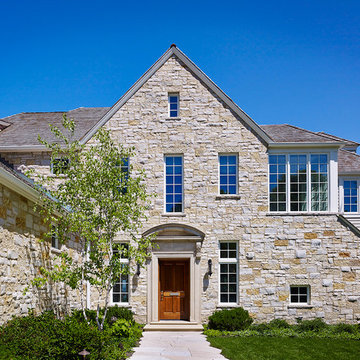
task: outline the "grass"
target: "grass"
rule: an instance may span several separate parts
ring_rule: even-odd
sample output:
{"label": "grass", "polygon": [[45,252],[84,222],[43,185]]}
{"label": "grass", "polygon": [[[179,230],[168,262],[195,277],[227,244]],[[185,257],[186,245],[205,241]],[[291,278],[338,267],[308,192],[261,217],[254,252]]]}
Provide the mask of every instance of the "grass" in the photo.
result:
{"label": "grass", "polygon": [[256,336],[258,337],[207,337],[212,346],[222,349],[222,354],[230,360],[360,360],[360,341],[356,340],[338,339],[308,338],[276,338]]}

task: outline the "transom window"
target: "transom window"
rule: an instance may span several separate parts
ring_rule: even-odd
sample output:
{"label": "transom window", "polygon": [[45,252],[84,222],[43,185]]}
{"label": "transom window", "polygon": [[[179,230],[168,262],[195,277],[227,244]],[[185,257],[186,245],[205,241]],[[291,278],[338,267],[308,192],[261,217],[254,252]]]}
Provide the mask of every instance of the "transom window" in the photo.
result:
{"label": "transom window", "polygon": [[226,303],[224,304],[233,303],[237,303],[238,299],[238,246],[237,242],[219,242],[219,252],[220,274],[220,303]]}
{"label": "transom window", "polygon": [[290,286],[290,303],[297,304],[310,304],[310,287],[308,286],[298,286],[292,285],[294,286]]}
{"label": "transom window", "polygon": [[358,205],[359,189],[358,182],[355,180],[344,180],[343,184],[344,198],[344,212],[358,212]]}
{"label": "transom window", "polygon": [[166,177],[165,209],[166,213],[179,212],[183,212],[183,158],[180,154],[175,156],[165,156],[165,179]]}
{"label": "transom window", "polygon": [[269,197],[270,211],[292,211],[296,212],[303,211],[327,211],[329,206],[329,196],[328,185],[329,181],[328,170],[328,154],[281,154],[279,155],[269,155]]}
{"label": "transom window", "polygon": [[179,94],[177,93],[169,93],[168,97],[169,109],[169,116],[172,117],[179,117]]}
{"label": "transom window", "polygon": [[[113,286],[112,293],[112,303],[129,303],[129,275],[126,273],[120,275],[119,281],[115,282]],[[113,248],[113,256],[119,256],[122,267],[124,268],[129,266],[129,259],[127,255],[128,248],[128,244],[124,243],[120,243],[120,252],[118,248]]]}
{"label": "transom window", "polygon": [[237,155],[219,155],[219,171],[220,181],[219,190],[220,194],[237,194],[237,175],[238,171],[237,170],[238,166]]}

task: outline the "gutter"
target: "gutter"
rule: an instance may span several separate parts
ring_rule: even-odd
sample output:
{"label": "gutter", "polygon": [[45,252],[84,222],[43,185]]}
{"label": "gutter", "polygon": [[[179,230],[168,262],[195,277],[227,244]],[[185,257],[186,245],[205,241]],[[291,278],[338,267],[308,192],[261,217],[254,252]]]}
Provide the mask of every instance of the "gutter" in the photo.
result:
{"label": "gutter", "polygon": [[269,143],[268,145],[269,149],[277,149],[292,148],[296,149],[303,148],[333,148],[338,149],[342,148],[345,144],[344,142],[329,143],[303,142],[280,142],[278,143]]}

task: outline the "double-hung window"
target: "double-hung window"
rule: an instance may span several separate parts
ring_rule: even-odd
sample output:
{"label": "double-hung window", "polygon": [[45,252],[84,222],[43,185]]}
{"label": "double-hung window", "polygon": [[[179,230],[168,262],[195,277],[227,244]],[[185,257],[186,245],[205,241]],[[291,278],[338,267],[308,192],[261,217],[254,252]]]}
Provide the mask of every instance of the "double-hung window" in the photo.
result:
{"label": "double-hung window", "polygon": [[165,213],[172,213],[183,212],[183,156],[179,155],[166,155],[165,158],[165,189],[166,187],[165,196]]}
{"label": "double-hung window", "polygon": [[179,117],[179,94],[177,93],[169,93],[168,97],[169,115],[170,118],[174,118]]}
{"label": "double-hung window", "polygon": [[[112,303],[129,303],[129,276],[126,270],[125,273],[121,274],[119,280],[113,285],[112,294]],[[113,256],[117,256],[120,257],[120,262],[122,267],[124,268],[129,266],[129,259],[127,255],[128,245],[129,244],[123,243],[120,244],[120,249],[116,248],[113,249]]]}
{"label": "double-hung window", "polygon": [[115,165],[119,168],[120,167],[121,172],[121,176],[120,180],[121,186],[118,187],[119,190],[123,195],[127,193],[127,182],[129,175],[130,167],[129,162],[129,158],[123,158]]}
{"label": "double-hung window", "polygon": [[51,230],[51,247],[54,249],[60,250],[61,248],[61,244],[59,240],[59,235],[58,237],[57,229],[55,225],[52,225]]}
{"label": "double-hung window", "polygon": [[359,182],[356,180],[344,180],[343,183],[343,211],[347,213],[349,212],[354,213],[358,213],[359,211],[359,207],[358,203],[359,197]]}
{"label": "double-hung window", "polygon": [[220,279],[219,283],[220,287],[220,304],[237,304],[238,300],[238,242],[219,242],[219,253]]}
{"label": "double-hung window", "polygon": [[237,189],[238,158],[236,154],[219,154],[219,179],[220,177],[219,192],[221,194],[237,194],[238,190]]}
{"label": "double-hung window", "polygon": [[315,211],[328,211],[329,205],[329,165],[328,154],[271,154],[269,157],[269,199],[270,211],[279,212],[289,211],[290,212]]}

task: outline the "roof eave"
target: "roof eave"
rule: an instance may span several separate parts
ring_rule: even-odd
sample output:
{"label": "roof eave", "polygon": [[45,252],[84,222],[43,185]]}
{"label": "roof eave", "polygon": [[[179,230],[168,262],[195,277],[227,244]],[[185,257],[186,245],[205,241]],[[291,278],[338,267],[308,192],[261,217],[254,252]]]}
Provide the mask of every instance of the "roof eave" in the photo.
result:
{"label": "roof eave", "polygon": [[273,143],[272,139],[266,133],[238,106],[206,75],[183,53],[175,46],[172,45],[136,82],[109,110],[79,141],[83,144],[89,141],[96,132],[102,126],[124,105],[163,64],[173,55],[177,56],[194,74],[198,76],[200,80],[204,83],[234,112],[267,144]]}
{"label": "roof eave", "polygon": [[269,149],[283,149],[290,148],[288,149],[315,148],[332,148],[339,149],[343,147],[344,143],[339,142],[333,143],[324,143],[318,142],[320,143],[312,142],[276,142],[278,143],[273,142],[269,144]]}
{"label": "roof eave", "polygon": [[0,152],[41,152],[48,151],[50,150],[43,145],[27,145],[25,146],[0,146]]}
{"label": "roof eave", "polygon": [[2,184],[7,187],[30,200],[34,202],[36,202],[40,199],[40,195],[39,192],[19,179],[15,176],[8,172],[4,169],[0,167],[0,174],[1,184]]}

